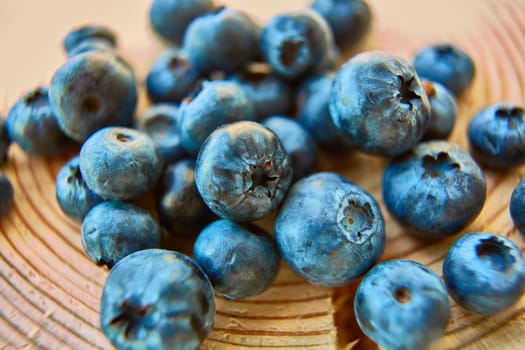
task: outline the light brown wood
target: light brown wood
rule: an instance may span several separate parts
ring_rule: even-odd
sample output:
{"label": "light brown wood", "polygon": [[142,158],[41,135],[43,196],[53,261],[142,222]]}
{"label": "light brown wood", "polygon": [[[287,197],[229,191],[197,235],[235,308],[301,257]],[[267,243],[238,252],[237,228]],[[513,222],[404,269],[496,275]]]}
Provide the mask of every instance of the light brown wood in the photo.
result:
{"label": "light brown wood", "polygon": [[[15,186],[15,204],[10,213],[0,221],[0,349],[112,349],[99,329],[98,312],[100,295],[107,271],[95,266],[83,253],[79,236],[80,226],[64,217],[56,203],[54,182],[56,174],[68,157],[49,159],[30,157],[15,146],[10,151],[11,162],[5,170]],[[369,34],[347,57],[360,50],[381,49],[411,59],[417,50],[427,44],[442,41],[452,41],[465,49],[475,60],[477,72],[473,86],[459,100],[459,117],[451,139],[468,149],[465,131],[469,120],[478,109],[490,103],[502,101],[525,105],[525,2],[505,0],[462,1],[370,0],[375,21]],[[125,0],[74,2],[55,0],[39,2],[9,0],[0,3],[0,42],[3,48],[0,69],[0,113],[4,113],[26,91],[41,83],[47,83],[55,70],[65,59],[60,47],[63,36],[71,27],[88,22],[104,23],[113,26],[119,36],[121,53],[133,64],[141,83],[150,66],[164,46],[152,33],[147,24],[148,0],[130,2]],[[359,331],[352,313],[353,294],[358,282],[336,289],[310,286],[284,266],[272,289],[257,297],[233,302],[217,299],[217,320],[213,331],[201,349],[294,349],[376,349],[375,345]],[[338,171],[373,194],[381,203],[387,226],[387,247],[383,259],[406,258],[422,262],[440,274],[443,257],[456,236],[438,242],[427,242],[409,236],[389,215],[382,203],[380,188],[384,159],[353,153],[341,158],[324,154],[320,160],[320,169]],[[525,349],[525,296],[515,306],[494,316],[482,317],[468,313],[452,302],[452,314],[446,335],[435,345],[434,349]],[[525,175],[525,168],[520,168],[502,172],[485,170],[488,186],[487,202],[480,216],[465,231],[487,231],[504,234],[525,250],[525,242],[513,226],[508,211],[510,194],[520,178]],[[262,22],[280,10],[307,6],[307,1],[239,1],[223,1],[248,11]],[[142,94],[138,110],[144,110],[149,102]],[[261,223],[271,229],[271,218]]]}

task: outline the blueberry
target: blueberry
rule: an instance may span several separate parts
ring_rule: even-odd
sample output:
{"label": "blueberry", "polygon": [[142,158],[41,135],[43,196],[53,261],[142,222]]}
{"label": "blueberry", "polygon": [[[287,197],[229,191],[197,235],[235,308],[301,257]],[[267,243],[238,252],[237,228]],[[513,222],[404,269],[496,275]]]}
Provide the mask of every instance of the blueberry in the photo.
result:
{"label": "blueberry", "polygon": [[490,315],[507,308],[519,300],[525,290],[525,264],[520,250],[511,240],[496,234],[481,232],[475,232],[464,235],[456,240],[450,249],[443,263],[443,276],[450,295],[459,305],[472,312],[483,315]]}
{"label": "blueberry", "polygon": [[350,150],[353,146],[340,132],[334,124],[329,111],[329,102],[333,78],[333,74],[327,74],[311,76],[300,87],[297,100],[298,118],[299,123],[305,127],[316,140],[319,145],[323,148],[332,151],[343,151]]}
{"label": "blueberry", "polygon": [[0,172],[0,217],[6,215],[12,206],[14,199],[14,189],[12,184],[10,180],[4,173]]}
{"label": "blueberry", "polygon": [[68,53],[68,59],[72,57],[83,53],[90,52],[101,52],[107,54],[115,54],[115,47],[109,45],[106,40],[94,39],[86,40],[81,42],[77,45],[70,51]]}
{"label": "blueberry", "polygon": [[375,199],[363,189],[338,174],[326,172],[320,172],[301,179],[292,186],[282,205],[275,222],[275,237],[280,254],[284,261],[297,273],[312,284],[332,287],[346,284],[364,273],[379,260],[385,248],[385,230],[383,216]]}
{"label": "blueberry", "polygon": [[182,146],[190,153],[196,155],[207,136],[214,130],[222,125],[243,120],[247,120],[252,121],[256,119],[253,103],[243,89],[238,84],[228,81],[216,80],[218,81],[207,81],[203,82],[202,89],[196,93],[195,97],[186,99],[180,106],[180,113],[179,132]]}
{"label": "blueberry", "polygon": [[205,73],[216,70],[231,73],[245,65],[258,55],[258,41],[260,28],[248,15],[240,11],[224,7],[219,9],[215,12],[201,16],[192,21],[186,31],[183,40],[183,49],[187,54],[190,60],[199,71]]}
{"label": "blueberry", "polygon": [[410,151],[391,160],[384,172],[382,188],[384,201],[390,213],[412,233],[428,238],[438,238],[455,234],[474,220],[482,209],[486,196],[486,184],[484,176],[478,165],[467,152],[455,144],[440,140],[421,142]]}
{"label": "blueberry", "polygon": [[146,249],[159,248],[161,243],[161,229],[157,222],[148,211],[129,203],[108,201],[97,204],[93,208],[89,210],[82,223],[81,234],[81,240],[83,248],[87,255],[99,266],[105,265],[111,269],[119,260],[136,251]]}
{"label": "blueberry", "polygon": [[512,220],[514,224],[521,234],[525,235],[525,176],[519,182],[513,190],[511,195],[509,208],[509,212]]}
{"label": "blueberry", "polygon": [[102,198],[88,188],[81,173],[79,165],[79,157],[75,156],[63,165],[58,174],[56,180],[56,186],[55,193],[58,204],[63,213],[74,220],[78,221],[82,221],[84,217],[91,208],[102,201]]}
{"label": "blueberry", "polygon": [[90,189],[105,200],[125,200],[134,198],[152,189],[161,174],[163,166],[162,161],[157,152],[155,144],[151,138],[144,133],[132,129],[120,127],[106,127],[93,134],[83,145],[80,151],[80,169],[86,183]]}
{"label": "blueberry", "polygon": [[525,109],[521,107],[505,103],[496,103],[481,109],[476,114],[470,121],[468,128],[468,139],[473,156],[482,164],[495,169],[503,169],[503,170],[521,165],[525,163]]}
{"label": "blueberry", "polygon": [[280,140],[284,148],[290,157],[293,170],[293,182],[313,172],[317,163],[317,149],[316,142],[306,129],[297,121],[289,117],[276,115],[265,119],[261,123],[276,134]]}
{"label": "blueberry", "polygon": [[276,15],[264,26],[261,32],[260,43],[261,51],[265,60],[269,63],[277,74],[285,79],[296,80],[308,74],[316,68],[319,63],[323,61],[324,56],[333,43],[333,39],[331,31],[326,21],[317,13],[311,10],[304,9],[296,11],[283,12]]}
{"label": "blueberry", "polygon": [[4,166],[8,161],[8,152],[12,141],[9,136],[6,125],[4,119],[2,115],[0,115],[0,167]]}
{"label": "blueberry", "polygon": [[457,97],[470,86],[473,80],[475,73],[475,66],[471,57],[457,45],[450,43],[438,43],[423,48],[416,53],[413,62],[414,67],[419,77],[438,82],[443,85]]}
{"label": "blueberry", "polygon": [[69,150],[74,143],[61,130],[55,114],[50,104],[47,87],[42,86],[34,89],[26,94],[11,107],[7,117],[5,127],[10,139],[16,143],[27,153],[39,156],[48,157],[63,154]]}
{"label": "blueberry", "polygon": [[359,41],[364,36],[371,24],[372,16],[370,8],[366,1],[360,0],[314,0],[309,6],[321,15],[326,19],[334,35],[335,42],[339,47],[344,48],[350,47]]}
{"label": "blueberry", "polygon": [[454,127],[457,116],[457,108],[455,96],[442,85],[438,83],[423,79],[422,83],[430,103],[431,114],[429,123],[422,139],[447,139],[450,135]]}
{"label": "blueberry", "polygon": [[149,12],[149,20],[152,27],[162,38],[172,43],[177,44],[181,42],[184,34],[189,24],[196,18],[214,10],[216,4],[211,0],[153,0]]}
{"label": "blueberry", "polygon": [[84,141],[94,132],[104,127],[113,125],[126,126],[131,125],[137,101],[137,91],[134,74],[130,66],[118,56],[101,52],[88,52],[71,58],[54,73],[49,90],[49,98],[51,106],[57,117],[59,125],[66,135],[77,141]]}
{"label": "blueberry", "polygon": [[184,52],[179,49],[173,48],[164,52],[156,59],[146,77],[146,86],[149,98],[155,103],[164,102],[172,102],[179,103],[197,87],[200,73],[196,70]]}
{"label": "blueberry", "polygon": [[329,104],[330,112],[334,123],[350,143],[367,153],[391,157],[403,153],[417,144],[422,137],[430,118],[430,105],[421,83],[412,66],[403,59],[382,51],[369,51],[355,55],[342,66],[336,74],[332,87]]}
{"label": "blueberry", "polygon": [[256,116],[256,120],[259,121],[271,115],[285,115],[290,112],[292,105],[292,88],[288,83],[269,71],[269,67],[263,66],[267,70],[258,71],[250,65],[243,70],[227,79],[237,83],[241,86],[252,101],[255,109]]}
{"label": "blueberry", "polygon": [[94,47],[100,45],[104,46],[109,50],[116,48],[117,42],[116,37],[113,31],[109,28],[105,26],[96,24],[87,24],[78,27],[72,28],[66,35],[63,42],[64,49],[68,55],[70,57],[80,53],[79,46],[84,46],[84,51],[86,47],[86,43],[90,43],[88,46]]}
{"label": "blueberry", "polygon": [[196,350],[211,331],[214,323],[216,306],[212,286],[204,273],[190,258],[178,252],[155,249],[148,249],[133,253],[121,260],[111,269],[104,285],[100,308],[100,321],[102,330],[114,346],[119,349],[163,349]]}
{"label": "blueberry", "polygon": [[292,178],[292,167],[289,157],[277,136],[271,131],[258,123],[247,121],[242,121],[226,125],[216,130],[207,138],[198,155],[195,168],[195,181],[199,192],[204,201],[213,212],[222,218],[238,221],[250,221],[262,218],[273,212],[284,198]]}
{"label": "blueberry", "polygon": [[203,227],[216,218],[203,201],[198,192],[195,182],[195,161],[192,159],[182,159],[167,166],[158,184],[156,194],[156,207],[162,224],[167,228],[169,232],[175,236],[185,235],[191,235],[199,232]]}
{"label": "blueberry", "polygon": [[178,129],[178,125],[180,118],[178,105],[170,103],[161,103],[153,105],[144,112],[138,119],[136,123],[137,129],[149,135],[155,144],[159,155],[162,159],[165,165],[182,158],[186,155],[186,150],[182,147]]}
{"label": "blueberry", "polygon": [[438,275],[428,267],[411,260],[389,260],[381,263],[372,268],[363,278],[358,287],[354,300],[354,311],[359,326],[367,336],[386,349],[420,350],[427,348],[444,334],[449,319],[450,307],[446,288]]}
{"label": "blueberry", "polygon": [[193,253],[195,261],[204,271],[210,280],[216,293],[230,299],[239,299],[259,295],[268,289],[277,276],[280,265],[280,258],[275,243],[269,234],[256,226],[247,224],[243,225],[227,220],[219,220],[211,223],[202,230],[195,241]]}

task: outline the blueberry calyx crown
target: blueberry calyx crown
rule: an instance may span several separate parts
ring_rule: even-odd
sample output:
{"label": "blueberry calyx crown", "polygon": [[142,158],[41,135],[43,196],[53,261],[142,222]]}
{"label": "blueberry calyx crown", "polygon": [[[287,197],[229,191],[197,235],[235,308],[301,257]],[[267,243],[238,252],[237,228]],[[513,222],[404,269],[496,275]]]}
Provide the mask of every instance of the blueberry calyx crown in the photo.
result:
{"label": "blueberry calyx crown", "polygon": [[518,128],[525,113],[525,109],[518,107],[500,107],[495,110],[495,115],[498,119],[507,120],[508,126],[510,128]]}
{"label": "blueberry calyx crown", "polygon": [[398,75],[400,82],[399,92],[396,96],[400,99],[401,103],[408,104],[411,111],[413,107],[412,100],[417,99],[422,99],[412,88],[414,81],[415,76],[411,76],[407,81],[404,76]]}
{"label": "blueberry calyx crown", "polygon": [[395,299],[400,303],[403,304],[409,303],[411,299],[411,294],[409,290],[407,288],[403,287],[400,287],[395,289],[394,294]]}
{"label": "blueberry calyx crown", "polygon": [[41,87],[38,87],[24,97],[24,104],[26,105],[30,105],[35,104],[40,102],[44,105],[47,94],[47,90]]}
{"label": "blueberry calyx crown", "polygon": [[131,298],[128,298],[123,301],[120,306],[120,313],[116,316],[110,321],[110,326],[120,328],[124,328],[124,337],[127,339],[135,339],[137,332],[145,318],[152,313],[152,307],[148,305],[141,305]]}
{"label": "blueberry calyx crown", "polygon": [[510,253],[509,248],[503,241],[494,236],[486,239],[481,239],[478,245],[476,245],[476,254],[481,258],[487,259],[493,269],[502,272],[506,270],[514,263],[515,259]]}
{"label": "blueberry calyx crown", "polygon": [[452,160],[447,152],[440,152],[435,156],[430,154],[426,155],[422,158],[422,165],[424,169],[423,177],[427,177],[429,176],[435,178],[442,176],[444,173],[455,170],[460,168],[460,165]]}
{"label": "blueberry calyx crown", "polygon": [[267,173],[267,170],[271,168],[271,161],[267,160],[262,166],[255,164],[250,164],[251,174],[251,179],[252,183],[248,191],[255,191],[255,189],[261,186],[266,189],[268,197],[273,198],[275,194],[273,182],[280,178],[277,176],[273,176]]}
{"label": "blueberry calyx crown", "polygon": [[285,41],[282,45],[281,50],[279,58],[280,62],[286,67],[289,67],[293,65],[304,43],[303,40],[290,40]]}
{"label": "blueberry calyx crown", "polygon": [[360,201],[356,202],[354,193],[347,194],[341,201],[341,203],[337,212],[337,222],[339,226],[347,236],[349,240],[355,243],[363,243],[374,232],[371,232],[375,218],[371,205],[367,202],[363,203]]}

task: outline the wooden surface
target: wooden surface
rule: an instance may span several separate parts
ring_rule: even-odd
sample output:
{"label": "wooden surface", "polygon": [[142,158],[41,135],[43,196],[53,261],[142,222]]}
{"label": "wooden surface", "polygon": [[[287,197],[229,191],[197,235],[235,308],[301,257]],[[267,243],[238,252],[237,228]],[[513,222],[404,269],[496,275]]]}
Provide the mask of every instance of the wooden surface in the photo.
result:
{"label": "wooden surface", "polygon": [[[15,187],[15,204],[10,213],[0,221],[0,349],[38,348],[47,349],[111,349],[99,328],[98,313],[100,295],[107,271],[94,265],[83,253],[79,236],[79,225],[67,219],[57,206],[54,195],[54,178],[67,157],[44,159],[26,156],[17,146],[11,148],[11,161],[6,170]],[[459,100],[459,117],[451,139],[467,149],[465,133],[467,122],[480,107],[500,100],[523,105],[525,98],[525,2],[502,0],[485,1],[453,0],[442,1],[370,0],[374,21],[370,33],[355,50],[380,49],[411,59],[417,50],[427,44],[440,41],[451,41],[463,47],[475,60],[477,72],[473,85]],[[9,107],[25,92],[42,83],[46,83],[65,58],[61,50],[62,36],[73,26],[89,22],[105,23],[114,28],[119,36],[120,51],[134,66],[141,83],[150,65],[164,47],[148,28],[147,11],[150,1],[96,0],[85,2],[63,1],[0,0],[0,113],[5,115]],[[247,300],[230,302],[219,299],[216,326],[201,349],[291,348],[312,349],[376,349],[359,331],[352,314],[353,293],[358,281],[337,289],[309,286],[284,266],[278,279],[270,290],[258,297]],[[451,318],[445,337],[435,345],[435,349],[525,349],[525,296],[513,307],[492,317],[480,317],[467,313],[452,302]],[[508,236],[524,250],[525,242],[513,227],[508,211],[510,194],[525,170],[521,168],[503,172],[485,171],[488,185],[488,198],[482,213],[464,232],[478,230],[495,232]],[[443,257],[455,237],[435,242],[426,242],[408,236],[383,207],[388,235],[384,259],[409,258],[425,264],[440,274]],[[382,203],[380,187],[385,160],[354,153],[341,158],[322,155],[320,169],[338,171],[371,192]],[[278,11],[306,6],[307,1],[239,1],[224,1],[254,14],[262,22]],[[142,110],[149,104],[142,94],[138,110]],[[263,223],[271,228],[271,218]]]}

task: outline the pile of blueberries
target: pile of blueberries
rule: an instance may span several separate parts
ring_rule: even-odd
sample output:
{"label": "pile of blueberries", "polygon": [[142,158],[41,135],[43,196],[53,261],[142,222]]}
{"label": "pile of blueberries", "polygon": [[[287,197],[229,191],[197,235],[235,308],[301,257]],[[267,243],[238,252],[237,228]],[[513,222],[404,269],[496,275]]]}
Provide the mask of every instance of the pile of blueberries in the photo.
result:
{"label": "pile of blueberries", "polygon": [[[56,198],[65,215],[81,223],[81,240],[85,252],[96,264],[110,268],[101,299],[101,328],[118,349],[196,349],[212,330],[215,316],[215,294],[230,299],[248,298],[266,291],[277,277],[281,259],[302,278],[315,285],[337,287],[362,277],[354,300],[355,316],[365,334],[387,349],[424,349],[443,335],[449,319],[449,295],[466,310],[487,316],[515,304],[525,290],[525,265],[519,248],[509,239],[494,233],[474,232],[462,235],[451,247],[443,266],[443,278],[416,261],[394,260],[379,262],[385,248],[385,223],[377,201],[359,185],[338,174],[316,168],[319,149],[332,153],[361,152],[390,159],[382,179],[383,200],[391,215],[411,233],[430,240],[451,236],[463,230],[478,216],[485,202],[486,182],[480,165],[502,171],[525,164],[525,113],[522,107],[501,103],[485,107],[471,119],[468,131],[470,152],[448,141],[457,116],[456,100],[469,87],[476,72],[473,60],[452,42],[430,45],[417,53],[412,63],[383,51],[359,52],[339,67],[340,53],[355,45],[366,33],[372,21],[371,8],[362,0],[314,0],[309,8],[279,13],[262,26],[245,13],[204,0],[152,0],[149,23],[163,41],[172,45],[153,64],[144,82],[152,106],[140,116],[135,116],[138,83],[132,68],[118,53],[116,35],[103,25],[88,25],[72,29],[63,40],[68,60],[57,69],[49,86],[40,86],[23,96],[0,122],[0,167],[5,165],[11,141],[30,154],[47,158],[67,153],[76,147],[80,152],[63,166],[56,179]],[[509,210],[516,227],[525,235],[525,179],[513,191]],[[164,234],[195,236],[192,258],[163,247]],[[0,176],[0,215],[7,214],[13,200],[13,188],[5,174]],[[132,201],[148,193],[154,195],[156,208],[143,209]],[[273,235],[253,223],[275,214]]]}

